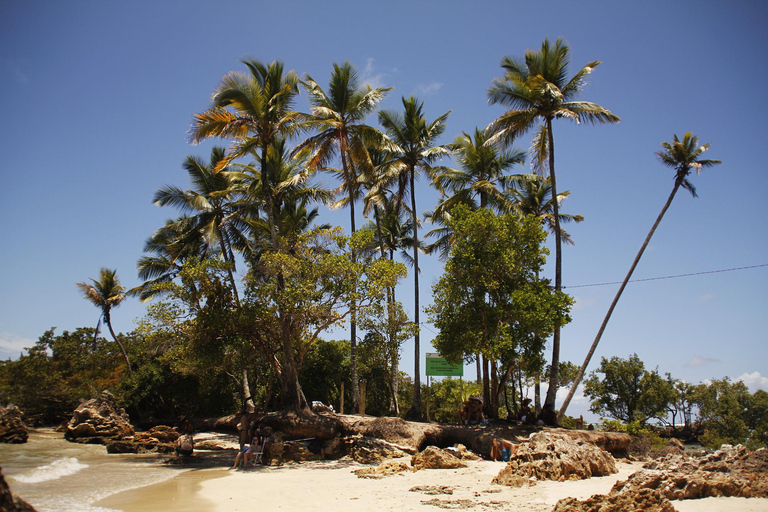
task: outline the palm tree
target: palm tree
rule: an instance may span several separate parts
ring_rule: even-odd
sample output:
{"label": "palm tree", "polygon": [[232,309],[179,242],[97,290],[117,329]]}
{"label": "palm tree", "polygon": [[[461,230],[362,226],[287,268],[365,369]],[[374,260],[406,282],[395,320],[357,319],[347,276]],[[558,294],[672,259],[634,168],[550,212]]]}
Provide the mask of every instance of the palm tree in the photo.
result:
{"label": "palm tree", "polygon": [[[450,111],[428,123],[423,113],[423,103],[412,97],[402,99],[404,114],[391,111],[379,111],[379,120],[393,144],[392,150],[393,162],[391,179],[398,184],[398,197],[401,201],[408,190],[411,197],[411,210],[413,230],[414,300],[414,324],[419,327],[419,273],[418,256],[420,244],[418,236],[418,224],[415,183],[417,173],[424,170],[431,178],[433,174],[431,164],[439,158],[451,154],[445,145],[436,145],[436,141],[445,130],[445,123]],[[415,335],[415,360],[413,405],[407,416],[418,420],[422,417],[420,379],[420,342],[418,328]]]}
{"label": "palm tree", "polygon": [[[495,79],[488,90],[490,103],[505,105],[509,110],[490,124],[489,129],[493,135],[488,143],[505,143],[533,127],[537,119],[543,120],[547,133],[549,169],[553,197],[559,197],[557,193],[552,122],[555,118],[566,118],[579,123],[583,122],[591,124],[618,122],[620,118],[596,103],[573,100],[584,88],[586,77],[601,61],[593,61],[582,68],[571,78],[567,79],[567,69],[570,58],[570,49],[561,37],[553,45],[545,38],[540,51],[527,50],[523,61],[506,56],[500,64],[505,71],[504,77]],[[560,343],[560,325],[554,330],[550,382],[545,404],[554,407],[558,378]],[[558,204],[554,201],[555,238],[555,290],[560,293],[562,286],[561,237]]]}
{"label": "palm tree", "polygon": [[154,203],[160,206],[172,205],[180,209],[184,214],[193,214],[190,218],[195,226],[195,230],[200,233],[203,245],[202,252],[207,255],[218,252],[228,264],[228,272],[235,300],[239,303],[239,299],[234,274],[236,267],[232,242],[244,238],[242,230],[246,228],[236,203],[238,197],[242,192],[242,176],[226,167],[220,167],[228,160],[225,151],[222,147],[214,147],[211,152],[210,162],[207,164],[197,157],[188,155],[183,165],[194,188],[186,191],[172,185],[167,185],[155,192]]}
{"label": "palm tree", "polygon": [[[102,310],[99,321],[104,320],[114,340],[118,345],[126,363],[129,375],[132,371],[128,355],[123,345],[119,339],[115,334],[111,324],[111,309],[118,306],[123,300],[125,296],[125,289],[121,284],[116,274],[116,270],[112,270],[105,268],[101,268],[100,273],[99,280],[91,279],[92,284],[84,283],[76,283],[76,285],[81,291],[86,299]],[[96,330],[98,333],[98,323]]]}
{"label": "palm tree", "polygon": [[153,233],[145,242],[144,251],[151,254],[142,256],[137,263],[138,277],[144,281],[142,284],[128,291],[127,296],[138,296],[141,301],[145,302],[161,292],[157,285],[172,281],[182,269],[183,264],[187,259],[195,257],[205,258],[205,244],[193,218],[183,216],[175,220],[168,220],[165,225]]}
{"label": "palm tree", "polygon": [[[512,199],[515,203],[515,208],[524,215],[533,215],[541,220],[551,232],[555,231],[555,222],[554,215],[555,205],[552,196],[551,179],[533,176],[529,179],[518,183],[517,188],[511,191]],[[559,224],[570,222],[581,223],[584,219],[583,215],[565,214],[559,212],[559,205],[570,195],[570,191],[565,191],[558,194],[558,208]],[[568,233],[561,227],[560,231],[562,244],[573,245],[573,241]]]}
{"label": "palm tree", "polygon": [[[295,133],[298,114],[292,110],[293,102],[298,93],[298,76],[292,71],[285,73],[283,62],[275,61],[267,65],[255,59],[250,58],[242,61],[249,70],[249,74],[233,72],[225,76],[213,95],[211,108],[194,116],[191,139],[194,144],[211,137],[231,138],[234,142],[228,159],[221,162],[222,167],[232,160],[254,152],[261,153],[261,161],[265,163],[267,150],[275,140]],[[277,243],[277,233],[271,187],[265,186],[261,190],[273,241]],[[267,168],[262,166],[262,183],[268,183]]]}
{"label": "palm tree", "polygon": [[[361,194],[358,176],[361,168],[372,167],[366,144],[383,142],[383,136],[378,130],[364,123],[366,117],[373,112],[390,89],[382,88],[361,87],[356,68],[347,61],[342,64],[334,64],[327,93],[311,76],[306,75],[302,83],[309,96],[310,113],[302,117],[301,128],[319,132],[299,144],[293,152],[310,149],[309,164],[316,169],[327,169],[329,164],[337,157],[341,160],[341,191],[346,192],[344,202],[350,206],[351,234],[356,233],[355,203]],[[350,344],[352,395],[352,411],[357,411],[359,395],[357,363],[357,341],[355,303],[350,316]]]}
{"label": "palm tree", "polygon": [[605,317],[575,380],[559,412],[559,417],[563,416],[576,390],[582,379],[615,307],[652,237],[674,198],[680,187],[687,189],[693,197],[697,197],[695,189],[688,179],[691,170],[695,169],[698,175],[703,168],[711,167],[722,163],[718,160],[698,159],[704,152],[709,149],[710,143],[699,145],[699,139],[687,131],[681,141],[675,133],[673,143],[665,142],[661,144],[663,150],[656,153],[662,164],[675,170],[674,185],[672,191],[643,243],[611,304]]}

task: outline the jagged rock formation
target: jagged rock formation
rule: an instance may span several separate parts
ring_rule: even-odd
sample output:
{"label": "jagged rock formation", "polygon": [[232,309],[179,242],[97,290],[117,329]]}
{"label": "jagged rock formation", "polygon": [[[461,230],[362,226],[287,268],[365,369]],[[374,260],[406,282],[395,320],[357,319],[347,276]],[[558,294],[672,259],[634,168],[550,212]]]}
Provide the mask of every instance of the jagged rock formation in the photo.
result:
{"label": "jagged rock formation", "polygon": [[28,503],[22,499],[14,495],[10,490],[0,470],[0,511],[5,512],[36,512],[34,508]]}
{"label": "jagged rock formation", "polygon": [[118,407],[114,396],[107,391],[103,391],[100,397],[81,402],[75,410],[71,419],[65,429],[64,436],[68,441],[89,444],[105,444],[106,439],[113,438],[123,438],[133,436],[134,430],[124,409]]}
{"label": "jagged rock formation", "polygon": [[617,472],[615,460],[611,454],[584,440],[554,432],[542,432],[531,435],[529,443],[519,445],[508,463],[494,479],[493,483],[517,487],[540,480],[549,480],[560,481],[585,479],[594,476],[606,476]]}
{"label": "jagged rock formation", "polygon": [[105,443],[108,453],[174,453],[175,443],[180,434],[169,426],[156,426],[145,432],[138,432],[131,438],[116,438],[106,439]]}
{"label": "jagged rock formation", "polygon": [[26,443],[28,438],[28,430],[23,421],[23,413],[12,403],[5,407],[0,407],[0,443],[10,443],[15,444]]}
{"label": "jagged rock formation", "polygon": [[742,446],[723,445],[719,451],[701,458],[689,458],[682,455],[667,456],[644,465],[644,469],[631,475],[628,480],[619,482],[614,486],[612,493],[625,492],[640,489],[657,489],[662,495],[671,500],[692,499],[723,496],[730,497],[755,497],[768,498],[768,449],[763,448],[753,452]]}
{"label": "jagged rock formation", "polygon": [[466,467],[466,464],[448,450],[443,449],[433,446],[428,446],[425,450],[414,455],[411,460],[411,464],[415,470],[430,469],[454,469]]}
{"label": "jagged rock formation", "polygon": [[413,471],[412,469],[406,462],[399,460],[389,460],[377,466],[363,468],[353,471],[359,478],[378,479],[400,473]]}
{"label": "jagged rock formation", "polygon": [[675,512],[675,508],[668,499],[659,492],[651,489],[640,489],[626,493],[605,495],[595,495],[583,501],[573,498],[567,498],[559,501],[552,512]]}

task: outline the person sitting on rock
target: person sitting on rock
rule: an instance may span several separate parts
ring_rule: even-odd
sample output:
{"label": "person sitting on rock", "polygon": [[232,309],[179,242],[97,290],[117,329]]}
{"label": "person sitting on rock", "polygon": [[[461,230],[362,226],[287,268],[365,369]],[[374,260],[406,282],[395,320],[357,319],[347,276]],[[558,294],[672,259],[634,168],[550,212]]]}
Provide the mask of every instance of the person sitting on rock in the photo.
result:
{"label": "person sitting on rock", "polygon": [[178,456],[190,456],[193,454],[194,446],[194,440],[192,434],[182,434],[177,440],[175,450]]}
{"label": "person sitting on rock", "polygon": [[513,443],[505,439],[499,439],[495,438],[494,437],[490,455],[492,461],[499,461],[508,462],[517,448]]}

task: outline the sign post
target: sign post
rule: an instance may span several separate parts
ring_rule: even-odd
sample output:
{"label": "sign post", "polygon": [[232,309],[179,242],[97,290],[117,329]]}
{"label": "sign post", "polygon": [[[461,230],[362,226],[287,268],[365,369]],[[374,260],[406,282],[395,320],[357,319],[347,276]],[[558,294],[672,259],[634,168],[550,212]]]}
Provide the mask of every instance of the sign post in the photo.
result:
{"label": "sign post", "polygon": [[438,353],[426,353],[426,376],[452,376],[463,377],[463,364],[450,364]]}

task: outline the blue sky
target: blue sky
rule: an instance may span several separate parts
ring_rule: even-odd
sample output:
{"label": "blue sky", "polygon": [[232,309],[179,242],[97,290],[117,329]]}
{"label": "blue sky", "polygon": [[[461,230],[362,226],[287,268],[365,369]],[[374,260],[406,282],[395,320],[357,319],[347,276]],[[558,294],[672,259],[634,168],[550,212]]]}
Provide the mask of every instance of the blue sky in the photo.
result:
{"label": "blue sky", "polygon": [[[52,326],[58,331],[96,324],[99,311],[80,297],[75,283],[97,276],[100,267],[116,268],[124,286],[138,285],[135,268],[146,238],[177,212],[152,205],[152,194],[164,184],[188,185],[181,163],[188,154],[207,158],[212,143],[191,146],[186,139],[192,115],[206,108],[213,90],[226,72],[245,69],[238,61],[250,55],[264,61],[284,60],[286,67],[326,85],[334,62],[352,61],[371,85],[395,87],[382,106],[399,110],[401,96],[418,95],[430,120],[451,109],[444,141],[487,124],[504,111],[488,104],[486,92],[504,55],[521,56],[527,48],[538,48],[545,37],[565,37],[572,50],[571,74],[591,60],[601,60],[581,98],[604,105],[622,118],[618,125],[590,127],[559,121],[554,128],[559,189],[572,191],[563,209],[584,215],[585,223],[567,228],[577,244],[564,250],[564,284],[576,299],[572,323],[563,330],[562,359],[581,363],[618,286],[574,288],[578,285],[620,281],[671,190],[673,175],[653,156],[660,143],[689,130],[713,146],[705,156],[724,163],[692,178],[700,197],[680,191],[633,277],[640,279],[767,264],[768,253],[763,196],[768,180],[762,153],[768,101],[758,88],[767,81],[765,3],[752,1],[544,2],[234,2],[169,1],[163,2],[52,2],[0,0],[0,109],[3,113],[0,217],[4,220],[0,259],[0,358],[14,357]],[[631,284],[624,293],[590,366],[595,369],[601,357],[638,355],[649,367],[692,382],[728,376],[768,390],[768,341],[762,324],[766,315],[768,266],[745,270]],[[112,313],[115,330],[129,332],[145,309],[137,300],[128,300]],[[443,270],[438,259],[423,257],[422,304],[429,302],[430,288]],[[422,212],[434,207],[437,197],[422,181],[417,200]],[[348,227],[348,212],[323,212],[325,221]],[[407,279],[399,293],[407,310],[412,310],[412,282]],[[413,366],[413,343],[405,343],[402,364],[406,371]],[[422,339],[429,342],[435,331],[427,324]],[[525,150],[530,138],[522,138],[517,145]],[[305,94],[296,107],[307,110]],[[586,408],[575,402],[569,413]]]}

